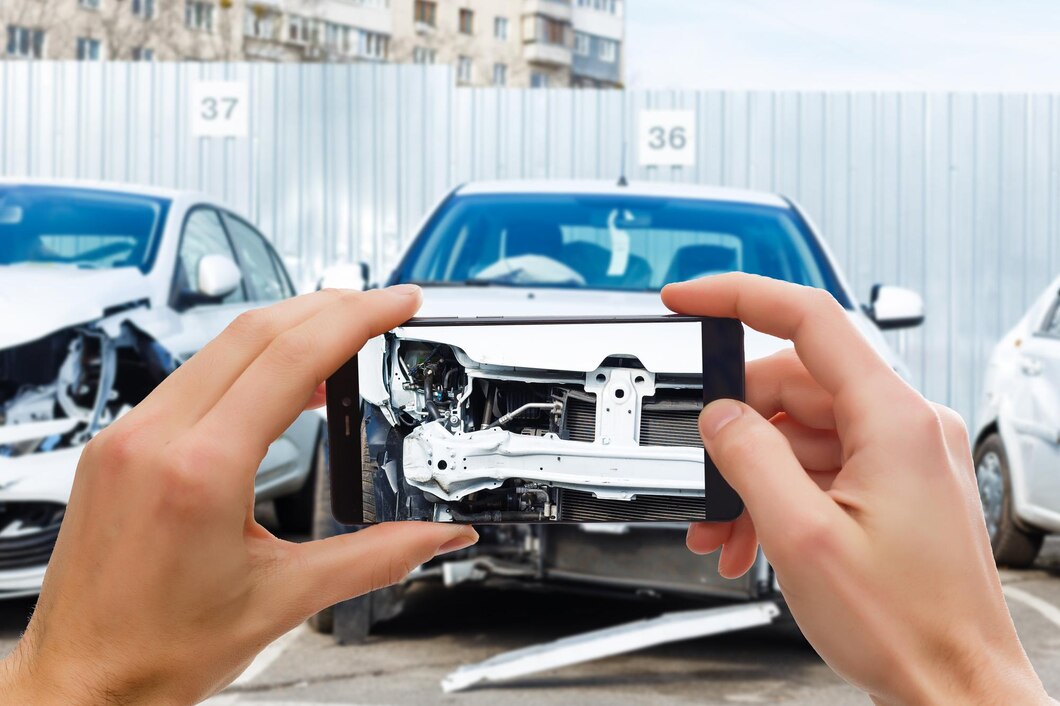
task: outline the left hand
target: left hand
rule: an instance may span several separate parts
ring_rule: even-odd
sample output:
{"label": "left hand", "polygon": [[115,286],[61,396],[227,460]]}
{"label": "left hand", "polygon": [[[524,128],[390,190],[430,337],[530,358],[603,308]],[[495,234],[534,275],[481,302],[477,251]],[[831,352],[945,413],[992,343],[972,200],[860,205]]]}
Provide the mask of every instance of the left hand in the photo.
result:
{"label": "left hand", "polygon": [[243,314],[217,338],[177,370],[130,413],[95,437],[85,448],[78,467],[70,502],[34,615],[16,651],[0,664],[0,689],[5,703],[60,704],[145,703],[186,704],[201,700],[230,683],[265,645],[326,606],[398,581],[414,567],[441,553],[471,545],[478,537],[469,526],[429,523],[395,523],[299,545],[277,539],[254,520],[254,477],[269,446],[309,404],[320,404],[319,385],[369,339],[402,323],[416,312],[422,296],[416,287],[406,285],[367,293],[326,290]]}

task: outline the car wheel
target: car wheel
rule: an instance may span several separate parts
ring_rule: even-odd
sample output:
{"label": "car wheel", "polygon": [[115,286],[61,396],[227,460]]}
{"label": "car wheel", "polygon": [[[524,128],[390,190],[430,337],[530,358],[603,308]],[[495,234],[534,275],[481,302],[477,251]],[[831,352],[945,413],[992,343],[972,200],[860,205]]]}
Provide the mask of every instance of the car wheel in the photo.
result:
{"label": "car wheel", "polygon": [[1032,564],[1039,553],[1043,540],[1042,533],[1025,530],[1017,525],[1013,514],[1010,476],[1007,458],[1001,439],[997,434],[991,434],[976,448],[975,459],[976,478],[993,555],[998,565],[1024,569]]}
{"label": "car wheel", "polygon": [[292,494],[277,498],[274,502],[275,510],[280,527],[286,534],[308,535],[312,533],[315,514],[317,487],[321,464],[320,455],[322,447],[322,439],[324,435],[324,427],[322,424],[318,436],[317,448],[312,459],[306,479],[301,488]]}
{"label": "car wheel", "polygon": [[[359,644],[365,642],[371,633],[374,625],[380,621],[396,617],[402,610],[405,587],[398,585],[384,588],[340,603],[324,609],[309,619],[310,627],[320,633],[333,634],[339,644]],[[331,509],[326,437],[322,433],[316,456],[313,534],[315,540],[346,533],[352,530],[334,520]],[[366,505],[365,510],[365,521],[374,521],[374,498],[371,485],[366,485],[365,490]],[[366,483],[370,484],[375,465],[365,450],[362,454],[363,467],[368,473]]]}

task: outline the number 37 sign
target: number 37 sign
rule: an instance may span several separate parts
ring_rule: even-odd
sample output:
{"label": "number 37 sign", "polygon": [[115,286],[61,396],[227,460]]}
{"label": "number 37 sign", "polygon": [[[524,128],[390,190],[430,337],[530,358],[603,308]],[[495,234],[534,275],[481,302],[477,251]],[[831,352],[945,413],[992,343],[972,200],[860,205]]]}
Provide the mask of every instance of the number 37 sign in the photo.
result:
{"label": "number 37 sign", "polygon": [[201,81],[192,83],[190,93],[190,120],[191,134],[195,137],[246,137],[248,132],[247,89],[246,83],[239,81]]}
{"label": "number 37 sign", "polygon": [[696,150],[695,141],[695,112],[686,110],[642,110],[639,117],[639,166],[694,166]]}

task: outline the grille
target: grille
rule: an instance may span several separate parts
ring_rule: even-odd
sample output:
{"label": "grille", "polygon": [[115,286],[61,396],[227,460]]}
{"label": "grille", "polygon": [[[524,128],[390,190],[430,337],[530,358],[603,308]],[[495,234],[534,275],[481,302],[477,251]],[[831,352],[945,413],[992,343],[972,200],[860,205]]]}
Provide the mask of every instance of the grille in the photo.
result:
{"label": "grille", "polygon": [[570,440],[592,443],[595,439],[596,433],[596,405],[595,394],[587,399],[571,394],[566,398],[565,411],[565,426]]}
{"label": "grille", "polygon": [[62,504],[42,502],[9,502],[0,504],[0,535],[6,532],[11,536],[0,536],[0,570],[9,570],[47,565],[53,551],[65,509]]}
{"label": "grille", "polygon": [[599,521],[612,522],[635,521],[688,521],[703,520],[706,515],[705,499],[701,497],[685,497],[642,495],[633,500],[628,501],[596,498],[591,493],[563,488],[559,494],[559,519],[566,521]]}
{"label": "grille", "polygon": [[641,413],[639,443],[643,446],[669,446],[702,447],[703,445],[698,426],[700,408],[684,404],[680,406],[661,404],[655,405],[645,404]]}

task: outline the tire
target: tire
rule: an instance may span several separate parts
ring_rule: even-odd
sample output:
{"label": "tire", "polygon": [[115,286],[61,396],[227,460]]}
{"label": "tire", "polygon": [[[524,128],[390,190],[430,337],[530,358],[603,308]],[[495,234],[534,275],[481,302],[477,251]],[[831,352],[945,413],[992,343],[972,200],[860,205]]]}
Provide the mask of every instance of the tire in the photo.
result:
{"label": "tire", "polygon": [[1025,568],[1032,565],[1038,554],[1043,542],[1043,534],[1020,527],[1016,522],[1013,511],[1010,472],[1006,453],[1000,437],[995,433],[988,436],[977,448],[974,456],[977,483],[994,559],[998,565],[1016,568]]}
{"label": "tire", "polygon": [[318,479],[323,471],[326,476],[326,466],[321,472],[322,461],[320,457],[323,449],[322,439],[325,433],[324,425],[321,425],[314,453],[305,482],[299,490],[291,494],[277,498],[274,502],[276,514],[281,530],[286,534],[309,535],[314,531],[314,524]]}
{"label": "tire", "polygon": [[[311,629],[324,634],[332,634],[339,644],[361,644],[367,641],[375,624],[397,616],[403,608],[404,586],[398,585],[384,588],[365,595],[359,596],[324,609],[309,619]],[[315,468],[313,538],[320,539],[349,532],[352,530],[334,520],[331,509],[329,476],[327,462],[326,435],[322,434],[316,455]],[[377,464],[370,458],[366,446],[362,446],[362,485],[365,501],[364,514],[366,522],[375,522],[375,504],[372,479]]]}

